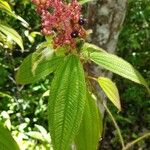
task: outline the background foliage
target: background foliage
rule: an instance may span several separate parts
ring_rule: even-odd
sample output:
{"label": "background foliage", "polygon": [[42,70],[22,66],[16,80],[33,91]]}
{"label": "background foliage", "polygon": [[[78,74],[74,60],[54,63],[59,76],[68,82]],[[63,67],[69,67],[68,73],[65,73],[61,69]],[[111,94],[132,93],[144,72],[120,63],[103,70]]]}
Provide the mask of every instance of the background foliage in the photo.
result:
{"label": "background foliage", "polygon": [[[140,72],[144,76],[150,86],[150,48],[149,50],[150,44],[150,27],[149,29],[150,21],[150,9],[149,0],[141,0],[133,1],[135,0],[130,0],[128,6],[126,17],[119,39],[118,43],[117,54],[135,66]],[[116,111],[110,106],[121,130],[125,141],[126,142],[133,140],[147,132],[150,128],[150,97],[142,86],[137,85],[130,81],[119,77],[114,75],[114,79],[116,80],[117,87],[119,88],[121,103],[122,101],[122,111],[118,115]],[[118,139],[116,134],[116,130],[112,128],[111,120],[108,117],[106,120],[106,130],[103,148],[106,149],[113,149],[117,147],[119,148],[117,143]],[[148,150],[150,146],[149,139],[145,139],[147,140],[141,142],[134,146],[134,150],[140,148],[144,150]],[[109,146],[107,141],[111,141]]]}
{"label": "background foliage", "polygon": [[[30,27],[24,27],[19,20],[17,20],[0,10],[0,22],[2,21],[17,31],[22,36],[24,44],[24,53],[21,53],[20,48],[15,43],[8,39],[5,46],[0,43],[0,93],[0,117],[0,121],[2,120],[12,132],[13,135],[24,149],[46,149],[43,147],[48,147],[48,135],[46,131],[48,131],[47,114],[46,110],[47,108],[47,91],[53,77],[52,75],[42,80],[35,84],[23,86],[17,85],[14,78],[17,68],[28,54],[34,51],[37,45],[44,40],[43,36],[39,35],[40,27],[40,22],[34,7],[29,0],[25,0],[19,1],[20,0],[8,1],[10,5],[17,15],[19,15],[29,23]],[[149,0],[130,0],[129,3],[126,19],[119,38],[117,54],[125,59],[135,66],[140,71],[150,84],[150,72],[149,68],[150,64],[150,52],[149,48],[150,34],[150,9]],[[118,76],[113,76],[120,91],[122,106],[122,112],[117,113],[115,108],[109,103],[112,111],[122,131],[125,141],[128,142],[135,139],[148,130],[150,130],[150,98],[147,93],[147,92],[143,87]],[[120,149],[118,141],[118,137],[115,128],[112,128],[113,125],[108,116],[106,118],[106,126],[105,137],[102,144],[102,149],[110,150],[113,149]],[[146,150],[150,147],[148,140],[143,141],[133,148],[136,150],[139,148]]]}

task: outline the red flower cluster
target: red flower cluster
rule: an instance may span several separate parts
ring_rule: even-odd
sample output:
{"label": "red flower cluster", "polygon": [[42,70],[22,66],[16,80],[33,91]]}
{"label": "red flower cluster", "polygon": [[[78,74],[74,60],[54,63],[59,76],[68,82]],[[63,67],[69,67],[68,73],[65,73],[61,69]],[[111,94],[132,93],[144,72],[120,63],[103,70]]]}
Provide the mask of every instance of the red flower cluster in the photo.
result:
{"label": "red flower cluster", "polygon": [[80,14],[81,9],[81,5],[76,1],[78,0],[72,0],[72,2],[68,4],[62,0],[32,0],[32,1],[37,7],[37,12],[41,15],[42,25],[42,33],[45,35],[53,35],[54,37],[54,48],[57,48],[58,46],[69,45],[73,48],[76,48],[76,39],[74,39],[78,37],[83,38],[87,37],[86,36],[86,32],[82,25],[84,24],[84,20],[81,17],[81,12]]}

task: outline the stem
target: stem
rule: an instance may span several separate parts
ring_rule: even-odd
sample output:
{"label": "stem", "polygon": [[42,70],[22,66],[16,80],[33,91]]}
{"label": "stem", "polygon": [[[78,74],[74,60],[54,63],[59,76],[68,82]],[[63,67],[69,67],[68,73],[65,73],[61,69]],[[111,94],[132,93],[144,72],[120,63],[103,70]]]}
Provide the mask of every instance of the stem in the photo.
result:
{"label": "stem", "polygon": [[107,112],[110,116],[110,118],[111,118],[113,122],[115,127],[117,130],[120,140],[121,144],[123,149],[121,150],[126,150],[124,149],[125,147],[125,146],[123,138],[119,127],[115,119],[109,109],[108,109],[107,105],[103,103],[104,106]]}
{"label": "stem", "polygon": [[[119,127],[115,119],[112,114],[108,108],[106,104],[102,103],[104,102],[102,100],[101,102],[105,108],[107,112],[110,116],[113,122],[116,129],[117,129],[118,135],[119,136],[122,147],[123,148],[125,147],[124,141]],[[97,78],[96,78],[89,76],[88,77],[88,78],[93,80],[97,82],[98,81]],[[123,150],[124,150],[125,149],[123,149]]]}
{"label": "stem", "polygon": [[97,82],[97,78],[96,78],[89,76],[88,77],[88,78],[93,80]]}
{"label": "stem", "polygon": [[148,134],[145,134],[137,139],[127,144],[122,150],[127,150],[134,145],[145,138],[146,138],[150,136],[150,133],[146,133]]}

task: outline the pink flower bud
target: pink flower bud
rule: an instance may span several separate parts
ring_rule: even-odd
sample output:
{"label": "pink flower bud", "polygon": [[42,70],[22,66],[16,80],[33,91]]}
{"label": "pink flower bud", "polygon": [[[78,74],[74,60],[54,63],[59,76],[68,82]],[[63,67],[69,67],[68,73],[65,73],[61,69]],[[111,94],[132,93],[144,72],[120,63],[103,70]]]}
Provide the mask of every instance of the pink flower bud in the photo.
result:
{"label": "pink flower bud", "polygon": [[[41,15],[42,27],[42,34],[47,35],[53,35],[54,37],[53,39],[54,43],[54,47],[57,48],[58,46],[69,45],[71,46],[69,47],[75,48],[76,46],[76,38],[84,38],[86,37],[86,33],[82,25],[79,24],[79,20],[81,15],[81,5],[76,1],[78,0],[72,0],[71,3],[68,4],[62,0],[32,0],[32,1],[37,7],[37,12]],[[55,37],[53,33],[55,32]],[[51,10],[53,11],[48,11]]]}

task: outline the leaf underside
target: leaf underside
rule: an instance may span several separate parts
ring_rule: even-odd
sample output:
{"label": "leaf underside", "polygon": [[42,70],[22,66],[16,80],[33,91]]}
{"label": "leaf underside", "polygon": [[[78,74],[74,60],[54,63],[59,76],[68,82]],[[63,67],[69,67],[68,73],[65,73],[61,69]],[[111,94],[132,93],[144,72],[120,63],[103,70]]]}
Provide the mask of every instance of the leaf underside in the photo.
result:
{"label": "leaf underside", "polygon": [[106,95],[115,106],[120,110],[121,110],[121,107],[119,94],[118,90],[115,84],[115,83],[112,82],[109,78],[103,77],[99,77],[98,80],[98,82],[100,86],[105,93]]}

